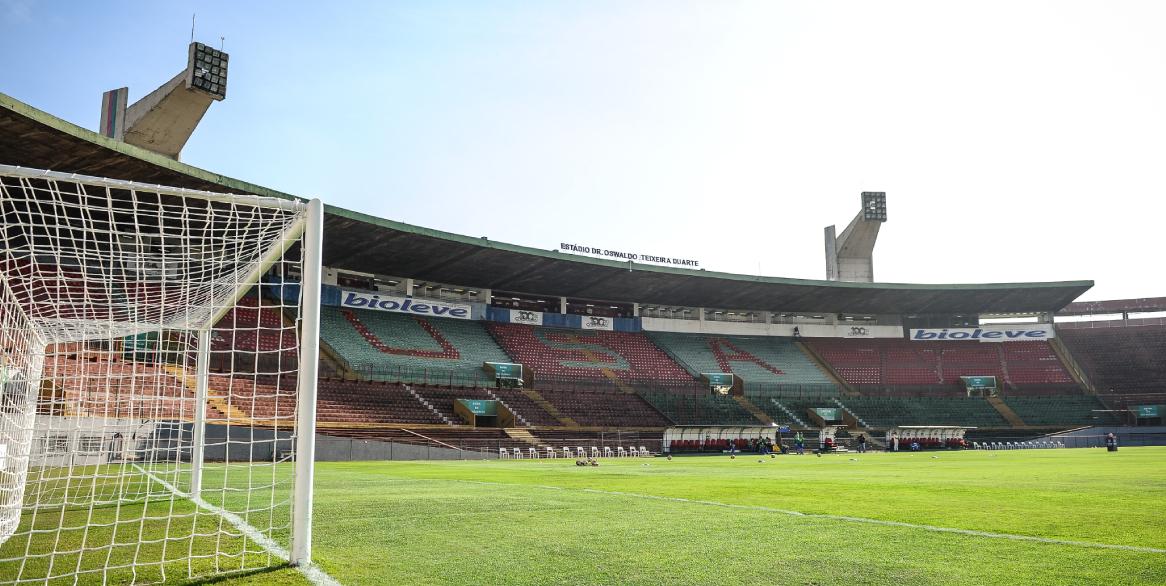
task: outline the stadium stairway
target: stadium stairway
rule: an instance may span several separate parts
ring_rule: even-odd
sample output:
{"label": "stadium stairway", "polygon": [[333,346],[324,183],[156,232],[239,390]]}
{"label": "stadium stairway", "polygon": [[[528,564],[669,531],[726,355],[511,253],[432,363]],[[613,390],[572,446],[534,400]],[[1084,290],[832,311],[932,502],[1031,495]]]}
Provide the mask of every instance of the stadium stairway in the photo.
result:
{"label": "stadium stairway", "polygon": [[[233,405],[224,395],[222,391],[214,389],[211,382],[219,382],[214,379],[222,377],[211,377],[207,390],[207,404],[217,412],[224,415],[226,419],[233,423],[250,425],[253,423],[249,415]],[[187,373],[183,367],[174,365],[165,365],[164,369],[181,382],[192,394],[196,393],[197,385],[196,377]],[[208,419],[212,418],[208,413]]]}
{"label": "stadium stairway", "polygon": [[988,402],[1012,427],[1025,427],[1025,423],[1000,397],[990,396],[986,398]]}
{"label": "stadium stairway", "polygon": [[745,395],[736,395],[732,398],[747,411],[751,413],[760,422],[765,425],[771,425],[775,424],[774,420],[767,414],[750,401]]}
{"label": "stadium stairway", "polygon": [[824,375],[842,390],[843,394],[850,396],[855,396],[859,394],[857,390],[851,385],[826,361],[810,346],[800,341],[795,341],[794,344],[801,352],[807,356]]}
{"label": "stadium stairway", "polygon": [[526,429],[522,428],[506,428],[502,431],[509,437],[517,441],[520,441],[538,448],[544,448],[544,444],[541,442]]}
{"label": "stadium stairway", "polygon": [[565,415],[554,405],[545,399],[537,390],[531,389],[522,389],[522,393],[529,398],[537,405],[553,417],[558,420],[561,425],[568,427],[579,427],[579,424],[573,419]]}
{"label": "stadium stairway", "polygon": [[1049,339],[1050,346],[1069,372],[1075,382],[1090,393],[1096,394],[1097,388],[1065,344],[1057,336]]}

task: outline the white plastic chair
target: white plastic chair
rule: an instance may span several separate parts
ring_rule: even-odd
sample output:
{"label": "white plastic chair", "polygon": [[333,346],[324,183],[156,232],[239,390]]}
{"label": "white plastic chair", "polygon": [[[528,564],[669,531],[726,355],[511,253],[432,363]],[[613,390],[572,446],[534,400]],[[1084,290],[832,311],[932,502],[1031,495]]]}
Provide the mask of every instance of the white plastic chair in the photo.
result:
{"label": "white plastic chair", "polygon": [[568,447],[563,447],[562,450],[562,457],[568,459],[572,458],[572,453],[570,448]]}
{"label": "white plastic chair", "polygon": [[545,456],[549,459],[552,459],[557,458],[557,454],[554,448],[549,446],[546,447],[547,456]]}
{"label": "white plastic chair", "polygon": [[584,448],[580,446],[577,446],[576,451],[576,456],[579,458],[586,458],[586,452]]}
{"label": "white plastic chair", "polygon": [[649,457],[652,455],[651,454],[645,446],[640,446],[639,449],[639,455],[643,457]]}
{"label": "white plastic chair", "polygon": [[594,458],[599,458],[600,456],[600,452],[597,446],[591,446],[591,457]]}
{"label": "white plastic chair", "polygon": [[520,448],[515,447],[514,449],[513,447],[513,455],[515,459],[521,459],[524,457]]}
{"label": "white plastic chair", "polygon": [[540,455],[539,456],[539,451],[534,447],[530,447],[528,451],[530,460],[531,459],[539,459]]}
{"label": "white plastic chair", "polygon": [[618,446],[617,449],[617,456],[620,457],[626,457],[628,456],[627,451],[623,446]]}
{"label": "white plastic chair", "polygon": [[499,447],[499,458],[502,459],[509,459],[510,455],[507,449],[503,447]]}
{"label": "white plastic chair", "polygon": [[608,457],[608,458],[613,456],[613,453],[610,447],[604,445],[603,450],[604,457]]}

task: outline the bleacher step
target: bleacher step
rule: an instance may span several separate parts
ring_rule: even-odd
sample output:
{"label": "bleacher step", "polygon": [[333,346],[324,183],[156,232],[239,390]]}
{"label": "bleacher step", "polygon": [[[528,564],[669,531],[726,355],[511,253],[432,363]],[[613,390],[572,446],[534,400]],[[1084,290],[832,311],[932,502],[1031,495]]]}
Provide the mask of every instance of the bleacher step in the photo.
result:
{"label": "bleacher step", "polygon": [[545,446],[534,436],[527,430],[522,428],[504,428],[503,430],[506,435],[511,438],[531,445],[535,447],[542,448]]}
{"label": "bleacher step", "polygon": [[580,425],[573,419],[560,412],[555,406],[548,401],[537,391],[533,389],[522,389],[522,393],[532,400],[536,404],[549,414],[556,419],[563,425],[569,427],[580,427]]}
{"label": "bleacher step", "polygon": [[988,403],[993,406],[1000,415],[1013,427],[1026,427],[1025,423],[1000,397],[989,396],[987,399]]}
{"label": "bleacher step", "polygon": [[771,425],[775,424],[772,418],[750,401],[743,395],[734,395],[732,397],[734,401],[765,425]]}

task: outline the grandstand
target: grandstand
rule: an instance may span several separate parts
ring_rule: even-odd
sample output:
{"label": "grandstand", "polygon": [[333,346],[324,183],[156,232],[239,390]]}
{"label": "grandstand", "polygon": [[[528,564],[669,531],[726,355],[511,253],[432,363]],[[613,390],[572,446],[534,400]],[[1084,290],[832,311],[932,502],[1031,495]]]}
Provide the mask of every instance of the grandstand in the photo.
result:
{"label": "grandstand", "polygon": [[[323,276],[319,302],[321,359],[314,415],[322,435],[434,447],[447,456],[629,444],[659,450],[664,429],[675,426],[782,426],[812,432],[823,426],[818,409],[839,409],[842,420],[870,435],[897,426],[973,426],[981,436],[1028,437],[1083,426],[1129,423],[1134,407],[1166,405],[1166,323],[1128,316],[1131,311],[1162,311],[1166,303],[1081,308],[1071,302],[1091,287],[1091,282],[940,285],[849,283],[735,275],[581,257],[425,229],[325,206]],[[289,440],[285,424],[306,411],[296,397],[303,329],[299,269],[272,265],[262,279],[223,308],[209,334],[207,364],[195,361],[191,337],[157,326],[148,340],[129,332],[98,344],[60,344],[48,350],[37,403],[38,414],[68,418],[108,417],[140,424],[173,423],[181,436],[194,423],[245,426],[276,462]],[[106,141],[0,94],[0,163],[290,201],[287,194],[215,175],[128,145],[112,146]],[[30,300],[23,309],[31,316],[77,321],[107,319],[126,308],[191,302],[154,279],[103,281],[94,263],[84,267],[7,258],[1,269],[11,290]],[[515,416],[507,428],[471,425],[457,412],[460,399],[496,404]],[[917,338],[911,332],[987,331],[1014,328],[1023,341]],[[733,374],[743,383],[726,394],[712,393],[702,374]],[[994,377],[1000,385],[985,396],[971,396],[963,377]],[[524,376],[498,381],[483,366],[488,362],[520,365]],[[1105,310],[1123,313],[1115,323],[1060,320]],[[61,299],[87,299],[58,311]],[[647,315],[642,306],[672,308]]]}

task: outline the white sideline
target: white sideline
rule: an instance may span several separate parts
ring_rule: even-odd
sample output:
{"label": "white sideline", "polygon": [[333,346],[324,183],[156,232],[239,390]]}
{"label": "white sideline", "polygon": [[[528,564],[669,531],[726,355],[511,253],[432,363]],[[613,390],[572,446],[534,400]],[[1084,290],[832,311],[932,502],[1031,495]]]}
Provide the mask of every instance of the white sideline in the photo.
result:
{"label": "white sideline", "polygon": [[[200,498],[193,498],[187,493],[180,490],[175,486],[143,468],[138,464],[134,462],[133,467],[152,480],[158,483],[175,495],[191,500],[199,507],[222,517],[238,530],[273,555],[286,561],[290,559],[290,552],[235,514],[212,504]],[[342,586],[342,584],[315,565],[295,566],[314,586]]]}
{"label": "white sideline", "polygon": [[668,501],[736,509],[752,510],[793,516],[914,529],[997,539],[1001,539],[1090,548],[1128,551],[1141,553],[1166,554],[1166,549],[1149,547],[1068,540],[974,530],[841,515],[809,513],[755,505],[747,505],[636,493],[602,490],[586,488],[567,488],[555,486],[452,479],[419,479],[470,483],[472,484],[535,488],[547,490],[571,491],[654,500]]}

